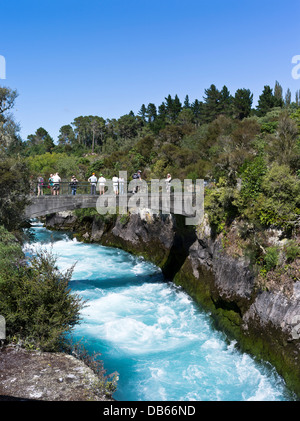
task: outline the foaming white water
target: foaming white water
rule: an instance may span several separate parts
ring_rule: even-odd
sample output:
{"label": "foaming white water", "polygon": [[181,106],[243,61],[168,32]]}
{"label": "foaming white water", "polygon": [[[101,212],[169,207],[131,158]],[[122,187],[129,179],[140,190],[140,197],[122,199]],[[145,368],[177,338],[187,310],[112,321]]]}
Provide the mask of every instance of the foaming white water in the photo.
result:
{"label": "foaming white water", "polygon": [[[183,291],[164,281],[159,269],[142,259],[134,257],[120,250],[78,242],[63,236],[52,243],[45,243],[44,247],[57,255],[60,269],[65,270],[76,262],[71,284],[72,288],[87,301],[87,306],[82,311],[83,322],[74,330],[74,339],[82,339],[86,347],[92,351],[101,352],[107,372],[118,371],[120,375],[117,392],[114,397],[121,400],[282,400],[289,399],[284,383],[271,366],[260,365],[247,355],[239,352],[233,342],[228,343],[224,335],[212,328],[209,316],[201,311]],[[37,227],[38,236],[45,239],[47,232],[43,227]]]}

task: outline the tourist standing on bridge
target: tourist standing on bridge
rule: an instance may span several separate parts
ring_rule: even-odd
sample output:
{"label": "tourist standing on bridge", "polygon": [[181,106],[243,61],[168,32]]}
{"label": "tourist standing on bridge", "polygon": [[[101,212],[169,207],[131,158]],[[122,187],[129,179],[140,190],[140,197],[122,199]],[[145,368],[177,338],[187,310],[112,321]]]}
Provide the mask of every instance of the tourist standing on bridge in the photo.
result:
{"label": "tourist standing on bridge", "polygon": [[166,189],[167,193],[170,193],[171,187],[171,182],[172,178],[170,174],[167,174],[166,183]]}
{"label": "tourist standing on bridge", "polygon": [[49,185],[51,193],[52,196],[53,194],[53,183],[54,185],[53,180],[53,174],[50,174],[50,176],[48,180]]}
{"label": "tourist standing on bridge", "polygon": [[99,185],[99,189],[100,195],[103,194],[104,194],[105,190],[105,186],[106,180],[101,173],[100,176],[98,180]]}
{"label": "tourist standing on bridge", "polygon": [[40,175],[37,179],[37,190],[38,190],[37,194],[38,196],[43,195],[43,190],[44,180],[42,176]]}
{"label": "tourist standing on bridge", "polygon": [[142,179],[141,176],[141,170],[139,170],[135,173],[134,173],[132,177],[134,181],[134,184],[133,193],[137,193],[140,188],[140,183],[138,182]]}
{"label": "tourist standing on bridge", "polygon": [[58,173],[57,173],[52,177],[53,183],[53,195],[59,195],[60,186],[61,178],[60,178]]}
{"label": "tourist standing on bridge", "polygon": [[71,189],[71,193],[72,195],[76,195],[78,181],[75,176],[74,174],[71,179],[70,185]]}
{"label": "tourist standing on bridge", "polygon": [[91,177],[90,176],[88,180],[91,184],[91,193],[92,195],[96,194],[97,176],[96,178],[95,173],[93,173]]}
{"label": "tourist standing on bridge", "polygon": [[117,194],[118,196],[118,187],[119,179],[115,174],[112,179],[113,185],[113,190],[116,196]]}

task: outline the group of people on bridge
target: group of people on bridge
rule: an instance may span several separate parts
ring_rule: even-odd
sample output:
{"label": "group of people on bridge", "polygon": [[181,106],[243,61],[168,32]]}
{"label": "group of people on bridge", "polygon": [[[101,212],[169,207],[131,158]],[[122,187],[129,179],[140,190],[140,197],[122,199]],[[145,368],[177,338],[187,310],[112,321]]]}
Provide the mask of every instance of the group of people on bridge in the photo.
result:
{"label": "group of people on bridge", "polygon": [[[68,194],[70,191],[72,195],[76,195],[78,186],[86,183],[79,182],[74,174],[69,182],[62,182],[61,178],[58,172],[50,175],[46,183],[44,179],[41,174],[37,177],[37,196],[40,196],[44,195],[44,190],[45,188],[49,189],[51,195],[59,195],[61,191],[61,185],[67,185],[68,189]],[[87,181],[90,185],[90,195],[96,195],[97,184],[100,195],[105,194],[105,188],[108,182],[101,172],[98,179],[94,171]],[[125,186],[124,188],[125,181],[123,177],[119,177],[115,174],[112,178],[112,182],[113,192],[116,195],[120,194],[122,195],[125,191]],[[132,179],[137,181],[137,182],[133,189],[133,193],[137,193],[139,188],[138,180],[142,180],[141,171],[139,170],[133,174]],[[170,174],[168,174],[166,180],[166,186],[168,192],[171,184],[170,184],[172,179]],[[32,177],[31,178],[31,194],[34,195],[34,187]]]}

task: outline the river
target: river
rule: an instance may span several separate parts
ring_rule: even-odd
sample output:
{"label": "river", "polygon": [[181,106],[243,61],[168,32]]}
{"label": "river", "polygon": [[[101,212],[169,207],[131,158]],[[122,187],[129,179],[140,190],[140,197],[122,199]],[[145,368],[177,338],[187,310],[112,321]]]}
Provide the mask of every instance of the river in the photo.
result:
{"label": "river", "polygon": [[283,380],[269,363],[262,363],[239,351],[235,342],[228,340],[225,335],[212,327],[210,316],[199,308],[187,294],[171,283],[165,281],[159,268],[141,258],[133,256],[121,250],[94,244],[81,243],[66,233],[49,231],[40,223],[35,223],[31,229],[35,237],[31,247],[42,247],[53,252],[57,257],[58,267],[64,271],[76,263],[70,284],[73,291],[79,294],[87,301],[87,305],[82,311],[82,321],[74,330],[72,334],[74,340],[81,340],[89,351],[100,352],[107,373],[119,372],[118,388],[114,395],[115,400],[128,401],[243,401],[247,400],[270,401],[293,400],[292,394],[288,391]]}

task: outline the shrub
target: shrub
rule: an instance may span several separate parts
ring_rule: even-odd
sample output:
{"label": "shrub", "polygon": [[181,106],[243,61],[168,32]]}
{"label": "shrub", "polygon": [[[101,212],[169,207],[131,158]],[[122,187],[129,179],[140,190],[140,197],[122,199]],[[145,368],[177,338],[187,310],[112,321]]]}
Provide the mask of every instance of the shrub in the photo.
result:
{"label": "shrub", "polygon": [[33,343],[42,350],[49,351],[55,351],[62,350],[67,344],[66,336],[75,324],[79,322],[79,314],[84,304],[79,297],[71,292],[68,285],[71,277],[73,268],[62,274],[57,268],[55,257],[50,253],[38,250],[37,255],[29,259],[29,266],[20,260],[20,248],[14,248],[13,241],[10,236],[9,241],[11,250],[10,261],[2,258],[0,262],[0,312],[6,319],[7,336],[14,336]]}
{"label": "shrub", "polygon": [[29,175],[27,167],[24,162],[24,161],[18,158],[6,158],[0,157],[0,224],[12,231],[18,229],[23,222],[23,217],[22,213],[28,202],[27,194],[28,196],[30,188],[29,181]]}
{"label": "shrub", "polygon": [[294,261],[300,254],[300,247],[294,240],[290,240],[284,247],[284,251],[287,262],[290,263]]}
{"label": "shrub", "polygon": [[226,225],[229,225],[237,215],[237,208],[235,205],[236,192],[232,187],[221,186],[216,188],[208,189],[207,190],[205,198],[205,210],[208,214],[209,220],[212,227],[217,234],[223,231]]}
{"label": "shrub", "polygon": [[273,269],[277,266],[279,259],[279,251],[278,247],[274,247],[269,247],[266,249],[266,253],[264,257],[264,262],[266,270],[269,271]]}

